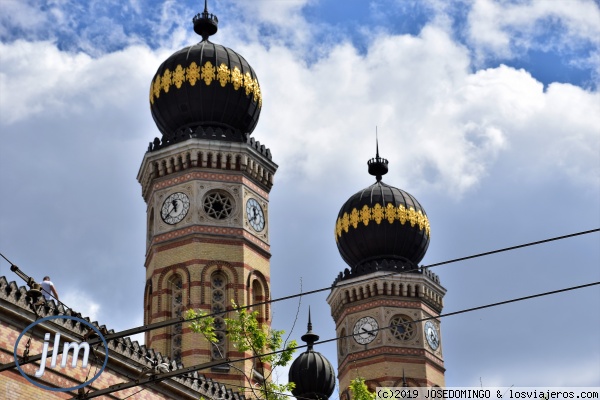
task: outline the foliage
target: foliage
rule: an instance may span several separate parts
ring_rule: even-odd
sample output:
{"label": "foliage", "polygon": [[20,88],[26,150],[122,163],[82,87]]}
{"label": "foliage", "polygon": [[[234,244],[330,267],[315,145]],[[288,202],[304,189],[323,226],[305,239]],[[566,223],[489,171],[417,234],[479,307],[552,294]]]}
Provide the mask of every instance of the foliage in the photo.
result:
{"label": "foliage", "polygon": [[350,382],[349,388],[352,393],[352,400],[374,400],[376,397],[375,393],[370,392],[363,378],[358,377]]}
{"label": "foliage", "polygon": [[[262,370],[260,372],[264,378],[258,385],[253,384],[252,379],[242,370],[248,382],[254,398],[266,400],[288,400],[288,396],[282,394],[283,392],[290,391],[295,387],[294,383],[280,384],[272,382],[271,378],[275,368],[286,366],[292,359],[297,343],[293,340],[286,343],[283,338],[285,331],[270,329],[268,325],[259,323],[259,312],[241,308],[233,300],[234,318],[225,318],[228,338],[235,348],[242,352],[250,352],[259,362],[255,364]],[[216,343],[216,339],[213,326],[214,318],[204,316],[207,314],[200,311],[188,310],[186,314],[186,319],[191,320],[190,327],[192,331],[203,335],[210,343]],[[235,368],[234,364],[230,365]]]}
{"label": "foliage", "polygon": [[214,331],[214,318],[209,316],[206,312],[200,310],[197,312],[192,309],[186,311],[185,319],[190,321],[190,328],[193,332],[202,334],[206,338],[208,342],[212,343],[216,343],[217,339],[216,335]]}

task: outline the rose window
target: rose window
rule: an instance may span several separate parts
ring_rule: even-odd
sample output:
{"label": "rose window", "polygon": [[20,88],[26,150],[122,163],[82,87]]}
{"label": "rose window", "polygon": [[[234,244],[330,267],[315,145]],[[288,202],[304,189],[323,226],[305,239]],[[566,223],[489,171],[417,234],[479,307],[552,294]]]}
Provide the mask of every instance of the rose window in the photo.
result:
{"label": "rose window", "polygon": [[390,322],[390,328],[392,333],[394,337],[400,340],[405,341],[412,339],[416,335],[416,330],[415,325],[409,317],[404,315],[396,315]]}
{"label": "rose window", "polygon": [[233,199],[227,194],[218,190],[213,192],[209,192],[205,197],[203,203],[204,210],[209,217],[219,220],[225,219],[229,217],[232,213],[233,209]]}

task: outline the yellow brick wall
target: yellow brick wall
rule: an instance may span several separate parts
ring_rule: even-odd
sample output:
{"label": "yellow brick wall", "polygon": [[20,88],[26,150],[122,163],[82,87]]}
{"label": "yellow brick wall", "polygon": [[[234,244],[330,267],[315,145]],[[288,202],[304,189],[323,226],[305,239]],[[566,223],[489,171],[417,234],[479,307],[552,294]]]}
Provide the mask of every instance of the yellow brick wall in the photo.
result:
{"label": "yellow brick wall", "polygon": [[[151,323],[162,321],[168,317],[161,313],[169,311],[168,296],[165,283],[172,274],[177,273],[183,278],[183,302],[186,308],[202,309],[210,313],[211,297],[210,275],[214,270],[221,269],[229,277],[229,286],[227,290],[227,306],[233,298],[239,306],[252,303],[249,290],[246,286],[249,276],[260,272],[266,280],[266,293],[270,293],[270,265],[267,257],[240,238],[209,238],[202,236],[190,238],[181,238],[181,246],[175,242],[157,246],[147,268],[147,279],[152,279],[153,291],[151,302],[152,317]],[[182,350],[183,354],[182,360],[185,367],[211,361],[211,346],[202,335],[191,332],[187,326],[183,324]],[[169,356],[170,349],[169,327],[150,331],[147,335],[147,345],[157,351]],[[227,383],[246,385],[245,378],[233,367],[227,374],[202,371],[207,377]],[[243,357],[229,343],[228,350],[230,359]],[[244,363],[239,363],[235,365],[249,373],[253,362],[249,361]],[[196,354],[185,354],[193,351]],[[267,311],[271,307],[266,306]]]}
{"label": "yellow brick wall", "polygon": [[[90,360],[87,368],[82,368],[79,362],[76,369],[70,367],[71,361],[67,362],[67,367],[63,369],[59,367],[61,360],[61,354],[57,360],[57,367],[50,368],[50,359],[46,360],[46,366],[43,376],[38,379],[34,377],[34,373],[39,369],[39,362],[30,363],[21,365],[22,370],[32,379],[50,388],[64,388],[77,386],[97,373],[97,366]],[[61,392],[44,389],[33,384],[20,374],[18,370],[14,368],[0,373],[0,399],[13,400],[70,399],[77,393],[69,392]],[[0,363],[4,364],[14,362],[14,346],[21,330],[10,324],[0,321]],[[86,386],[84,390],[99,390],[119,383],[130,382],[131,378],[118,374],[113,368],[111,360],[105,369],[91,385]],[[96,397],[101,400],[123,398],[132,395],[131,400],[163,400],[170,397],[166,397],[149,388],[135,394],[140,391],[141,387],[133,387],[108,395]],[[30,346],[30,355],[42,354],[42,341],[33,337]],[[19,343],[18,354],[22,355],[25,347],[26,340],[24,335]],[[137,366],[130,369],[129,374],[137,376]]]}

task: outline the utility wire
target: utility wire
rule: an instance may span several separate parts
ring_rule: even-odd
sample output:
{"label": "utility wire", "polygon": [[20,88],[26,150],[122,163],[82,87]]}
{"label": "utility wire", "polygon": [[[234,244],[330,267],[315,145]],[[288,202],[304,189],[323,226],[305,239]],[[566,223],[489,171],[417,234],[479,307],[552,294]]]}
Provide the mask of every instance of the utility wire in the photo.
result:
{"label": "utility wire", "polygon": [[[349,282],[337,282],[331,286],[281,297],[278,298],[243,306],[239,306],[235,309],[227,311],[235,311],[292,299],[333,289],[335,287],[342,287],[354,285],[376,279],[386,278],[403,273],[425,270],[430,268],[457,262],[499,253],[537,245],[592,233],[599,232],[600,228],[593,229],[546,239],[542,240],[504,248],[441,262],[406,270],[387,273],[379,275],[375,277],[369,277]],[[143,327],[148,327],[148,329],[133,328],[131,331],[135,330],[135,332],[124,331],[105,336],[107,340],[148,331],[153,329],[150,324]],[[180,318],[176,318],[162,322],[159,328],[176,324],[182,322],[189,322],[195,319],[187,320]],[[199,318],[219,316],[222,313],[212,313]]]}
{"label": "utility wire", "polygon": [[[430,268],[457,262],[513,250],[565,239],[592,233],[599,232],[600,228],[589,230],[542,240],[504,248],[441,262],[406,270],[387,273],[379,275],[375,277],[369,277],[349,282],[337,282],[331,286],[299,293],[265,301],[243,306],[239,306],[235,309],[227,311],[241,310],[291,299],[314,294],[333,289],[335,287],[342,287],[354,285],[376,279],[386,278],[403,273],[425,270]],[[107,340],[148,331],[153,329],[151,324],[140,328],[148,327],[150,329],[143,329],[135,328],[110,335],[105,336]],[[180,318],[176,318],[162,322],[159,328],[176,324],[182,322],[194,321]],[[222,313],[212,313],[199,318],[219,316]],[[123,332],[128,334],[121,335]],[[130,333],[128,331],[135,331]]]}
{"label": "utility wire", "polygon": [[[585,284],[546,292],[545,292],[484,305],[442,314],[436,317],[428,317],[412,321],[411,323],[415,323],[457,315],[503,305],[536,298],[585,288],[597,285],[600,285],[600,281]],[[106,394],[132,387],[138,386],[147,383],[151,381],[145,381],[137,384],[133,382],[115,385],[113,389],[108,388],[93,392],[89,392],[85,398],[92,398],[102,394]],[[179,373],[176,371],[172,371],[154,376],[152,380],[154,382],[174,377],[188,373],[190,369],[199,370],[202,364],[196,366],[185,368]],[[289,350],[289,349],[280,350],[233,360],[226,360],[221,363],[234,363],[251,360],[266,356],[279,354]],[[341,339],[355,336],[355,333],[315,342],[309,346],[337,341]],[[389,326],[373,329],[372,332],[396,328],[397,325],[389,325]],[[305,348],[310,344],[294,346],[294,350]],[[218,362],[214,361],[213,365]],[[77,400],[77,397],[72,398]]]}
{"label": "utility wire", "polygon": [[[485,252],[419,267],[412,269],[392,272],[349,282],[338,282],[331,286],[291,295],[239,307],[227,311],[237,311],[267,304],[278,302],[333,289],[335,287],[343,287],[365,282],[375,279],[379,279],[389,277],[403,273],[417,271],[448,264],[513,250],[565,239],[597,232],[600,231],[600,228],[598,228],[550,238],[518,245]],[[178,323],[195,321],[194,319],[186,320],[183,316],[126,330],[120,332],[110,333],[103,335],[107,341],[149,331],[156,329],[174,325]],[[0,372],[17,365],[14,363],[0,365]],[[196,319],[219,316],[222,312],[216,313],[206,314]],[[41,359],[41,355],[30,357],[29,363]],[[91,345],[98,343],[102,340],[98,338],[87,342]],[[3,258],[8,261],[6,257],[0,253]]]}

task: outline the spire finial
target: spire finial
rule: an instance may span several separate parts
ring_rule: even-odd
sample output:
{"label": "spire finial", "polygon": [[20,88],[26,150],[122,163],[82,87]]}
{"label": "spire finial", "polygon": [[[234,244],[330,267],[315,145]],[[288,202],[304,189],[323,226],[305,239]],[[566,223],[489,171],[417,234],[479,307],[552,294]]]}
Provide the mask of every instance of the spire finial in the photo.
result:
{"label": "spire finial", "polygon": [[379,158],[378,141],[378,136],[377,125],[376,127],[376,158]]}
{"label": "spire finial", "polygon": [[388,160],[384,159],[379,156],[378,141],[378,136],[377,125],[376,128],[376,157],[368,161],[368,170],[369,174],[376,176],[377,183],[381,181],[383,175],[385,175],[388,171]]}
{"label": "spire finial", "polygon": [[313,333],[312,330],[312,326],[310,308],[309,306],[309,311],[307,329],[307,333],[302,336],[301,339],[305,342],[307,343],[307,352],[309,352],[313,350],[313,346],[314,342],[318,341],[319,337],[319,336]]}
{"label": "spire finial", "polygon": [[202,41],[207,41],[209,36],[213,35],[217,32],[218,28],[218,19],[215,15],[208,13],[207,0],[204,0],[204,11],[196,15],[193,19],[194,31],[202,37]]}

